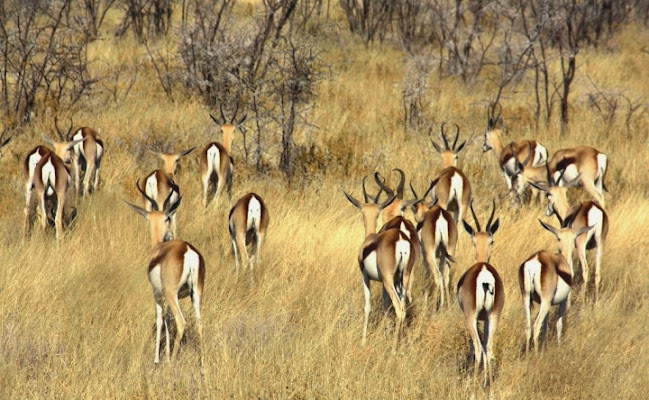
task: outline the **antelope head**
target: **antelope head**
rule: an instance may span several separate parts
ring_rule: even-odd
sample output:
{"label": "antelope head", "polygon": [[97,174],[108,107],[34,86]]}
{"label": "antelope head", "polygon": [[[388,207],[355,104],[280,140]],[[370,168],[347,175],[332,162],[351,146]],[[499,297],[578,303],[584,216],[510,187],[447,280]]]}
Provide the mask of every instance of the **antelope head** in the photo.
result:
{"label": "antelope head", "polygon": [[561,225],[561,228],[557,228],[545,223],[539,219],[539,221],[544,228],[554,234],[558,242],[558,247],[559,253],[565,257],[570,267],[571,275],[573,274],[573,254],[575,247],[575,239],[581,235],[587,232],[594,227],[594,225],[586,226],[576,229],[565,227],[566,223],[557,215]]}
{"label": "antelope head", "polygon": [[558,182],[560,182],[565,172],[565,169],[561,170],[560,174],[555,181],[551,176],[548,165],[546,166],[548,185],[540,184],[533,182],[529,182],[532,186],[546,193],[547,204],[546,209],[546,215],[550,216],[555,213],[559,218],[566,215],[569,209],[569,206],[567,198],[567,188],[576,184],[580,180],[580,175],[568,182],[567,181],[565,186],[559,186]]}
{"label": "antelope head", "polygon": [[210,114],[211,119],[219,126],[223,134],[223,145],[228,153],[231,154],[231,146],[233,138],[235,128],[239,127],[241,130],[241,125],[245,120],[248,114],[244,114],[243,117],[236,121],[236,117],[238,110],[238,102],[237,102],[235,110],[232,116],[229,120],[226,118],[221,104],[219,105],[220,115],[220,119]]}
{"label": "antelope head", "polygon": [[148,150],[155,154],[163,160],[165,172],[173,176],[175,173],[177,168],[178,162],[180,158],[192,152],[196,148],[195,147],[176,153],[167,153],[157,152],[150,149]]}
{"label": "antelope head", "polygon": [[428,195],[437,183],[439,180],[439,176],[436,180],[431,180],[430,184],[428,188],[421,198],[419,197],[413,187],[412,182],[410,182],[410,188],[413,195],[415,199],[406,202],[408,206],[410,206],[416,221],[419,222],[423,219],[425,213],[433,207],[437,202],[437,198],[435,201],[427,203],[425,200]]}
{"label": "antelope head", "polygon": [[[500,130],[496,128],[496,125],[501,122],[500,115],[501,115],[502,107],[498,104],[493,105],[489,105],[487,115],[487,127],[484,135],[483,152],[488,151],[494,148],[494,144],[493,144],[495,140],[501,141],[500,134]],[[497,115],[495,114],[496,108],[498,111]]]}
{"label": "antelope head", "polygon": [[444,129],[446,124],[445,122],[441,124],[440,132],[444,145],[442,149],[431,137],[430,139],[432,144],[436,151],[442,156],[443,166],[444,168],[457,165],[458,153],[463,149],[466,144],[466,141],[462,142],[458,147],[457,143],[460,129],[458,125],[454,124],[456,128],[456,134],[454,139],[452,145],[450,145]]}
{"label": "antelope head", "polygon": [[492,210],[488,220],[484,231],[483,231],[472,206],[473,202],[472,200],[470,204],[470,209],[477,228],[474,230],[469,223],[462,219],[463,226],[466,232],[471,236],[474,247],[476,251],[476,260],[479,262],[489,262],[491,251],[493,244],[493,237],[499,226],[499,220],[498,218],[492,223],[495,212],[495,200],[492,200]]}
{"label": "antelope head", "polygon": [[343,190],[343,192],[347,198],[355,207],[361,211],[363,222],[365,229],[366,237],[373,233],[376,233],[377,221],[379,214],[396,199],[396,194],[392,194],[385,202],[379,204],[379,198],[382,191],[381,189],[372,199],[372,196],[368,195],[365,186],[366,177],[364,177],[362,181],[362,187],[364,199],[363,203],[353,197]]}
{"label": "antelope head", "polygon": [[56,141],[44,135],[41,136],[44,141],[48,144],[54,148],[54,153],[66,163],[71,163],[71,150],[75,145],[84,141],[87,137],[78,140],[68,141],[67,139],[72,131],[73,123],[71,118],[70,121],[70,125],[66,134],[59,128],[58,123],[58,117],[55,117],[55,125],[56,131],[60,141]]}
{"label": "antelope head", "polygon": [[171,220],[171,218],[180,204],[182,197],[178,197],[175,202],[171,203],[171,199],[173,192],[172,190],[163,205],[163,210],[159,210],[156,202],[151,197],[150,198],[140,186],[138,179],[136,186],[138,190],[150,203],[152,207],[152,211],[148,211],[125,201],[125,202],[131,209],[147,219],[150,224],[152,241],[154,246],[159,243],[171,240],[172,236],[169,227]]}

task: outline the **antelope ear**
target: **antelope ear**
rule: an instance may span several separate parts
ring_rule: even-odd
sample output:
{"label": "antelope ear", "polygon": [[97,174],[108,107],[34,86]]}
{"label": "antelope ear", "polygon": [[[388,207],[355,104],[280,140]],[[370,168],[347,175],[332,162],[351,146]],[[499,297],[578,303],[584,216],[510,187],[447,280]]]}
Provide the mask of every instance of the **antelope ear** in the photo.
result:
{"label": "antelope ear", "polygon": [[431,139],[430,140],[431,142],[436,151],[441,154],[442,151],[440,147]]}
{"label": "antelope ear", "polygon": [[459,153],[464,148],[466,144],[466,141],[462,142],[463,143],[459,145],[459,146],[455,152],[455,153]]}
{"label": "antelope ear", "polygon": [[362,206],[360,202],[352,196],[347,193],[344,190],[343,192],[347,198],[356,208],[361,209],[362,209]]}
{"label": "antelope ear", "polygon": [[583,227],[579,229],[575,232],[576,237],[577,237],[587,232],[596,226],[594,225],[589,226]]}
{"label": "antelope ear", "polygon": [[395,193],[392,197],[387,200],[379,205],[379,212],[394,202],[397,197]]}
{"label": "antelope ear", "polygon": [[499,227],[499,219],[497,218],[495,222],[489,227],[489,234],[493,236],[498,229]]}
{"label": "antelope ear", "polygon": [[539,221],[544,228],[552,233],[556,236],[558,233],[558,229],[545,223],[539,219]]}
{"label": "antelope ear", "polygon": [[546,192],[548,192],[548,188],[547,185],[540,183],[530,181],[528,183],[537,189]]}
{"label": "antelope ear", "polygon": [[469,235],[473,237],[474,235],[474,231],[472,227],[464,220],[462,220],[462,222],[464,229]]}
{"label": "antelope ear", "polygon": [[53,146],[54,143],[53,140],[43,134],[42,133],[41,137],[43,141],[48,144]]}
{"label": "antelope ear", "polygon": [[125,203],[134,211],[147,219],[148,213],[146,210],[127,202],[124,200]]}

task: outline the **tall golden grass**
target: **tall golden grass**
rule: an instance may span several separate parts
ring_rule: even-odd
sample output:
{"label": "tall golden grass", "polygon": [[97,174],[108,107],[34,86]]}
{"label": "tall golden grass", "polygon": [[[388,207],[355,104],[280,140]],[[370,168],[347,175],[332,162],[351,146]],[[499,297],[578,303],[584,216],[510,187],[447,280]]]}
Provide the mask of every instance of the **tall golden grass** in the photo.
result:
{"label": "tall golden grass", "polygon": [[[486,398],[643,398],[649,385],[649,340],[646,335],[649,279],[645,262],[649,257],[649,198],[646,114],[639,116],[628,139],[619,118],[609,127],[578,99],[588,90],[585,74],[603,87],[624,88],[630,97],[649,98],[645,69],[649,56],[638,51],[649,36],[645,29],[630,25],[606,50],[583,49],[572,104],[572,123],[569,135],[560,138],[555,125],[535,131],[529,123],[529,93],[510,94],[503,103],[507,140],[535,137],[552,150],[587,143],[609,155],[607,207],[611,226],[604,254],[601,298],[597,305],[576,296],[568,313],[562,346],[557,346],[551,321],[545,350],[539,355],[520,356],[524,340],[524,319],[517,277],[518,266],[527,256],[541,249],[556,250],[556,241],[538,225],[537,218],[545,219],[542,205],[512,206],[493,154],[483,154],[480,148],[491,84],[480,81],[470,87],[433,75],[430,113],[436,122],[453,121],[461,125],[463,138],[473,135],[459,162],[472,181],[477,212],[484,214],[495,197],[502,228],[496,233],[492,259],[506,286],[506,303],[496,337],[497,377],[489,392],[482,389],[463,372],[469,339],[457,304],[438,311],[413,304],[411,320],[396,354],[391,352],[393,318],[380,312],[380,285],[373,284],[373,310],[367,346],[361,347],[362,293],[356,255],[364,234],[360,217],[342,194],[342,188],[359,196],[361,176],[398,167],[421,189],[441,166],[425,134],[404,130],[401,118],[402,54],[387,47],[365,48],[343,35],[327,53],[336,73],[320,86],[312,122],[321,128],[313,138],[329,165],[323,169],[313,168],[289,187],[279,173],[258,174],[242,160],[241,140],[234,142],[236,165],[233,200],[250,190],[263,196],[272,219],[254,283],[245,274],[236,282],[227,225],[228,200],[202,211],[197,151],[182,159],[177,179],[184,196],[178,217],[179,237],[194,244],[206,258],[207,270],[202,312],[205,333],[206,375],[202,378],[198,366],[198,344],[189,302],[181,302],[189,327],[176,364],[153,366],[154,305],[145,271],[150,247],[146,221],[129,210],[122,201],[140,202],[133,182],[157,166],[154,156],[141,151],[136,143],[155,139],[178,149],[202,145],[217,137],[206,108],[193,98],[177,98],[173,104],[162,94],[149,64],[125,100],[112,104],[102,92],[74,116],[76,123],[99,128],[106,143],[100,191],[77,201],[79,216],[74,228],[57,244],[51,232],[36,232],[31,240],[21,243],[24,196],[20,162],[29,149],[39,143],[40,132],[51,132],[51,116],[45,115],[5,149],[0,165],[0,398],[121,398]],[[146,53],[132,41],[108,39],[91,50],[114,64],[140,62]],[[474,261],[469,238],[462,231],[452,272],[453,283]],[[424,274],[418,261],[415,295],[419,293]],[[573,189],[572,200],[588,198],[581,190]],[[306,143],[306,134],[298,132],[298,144]]]}

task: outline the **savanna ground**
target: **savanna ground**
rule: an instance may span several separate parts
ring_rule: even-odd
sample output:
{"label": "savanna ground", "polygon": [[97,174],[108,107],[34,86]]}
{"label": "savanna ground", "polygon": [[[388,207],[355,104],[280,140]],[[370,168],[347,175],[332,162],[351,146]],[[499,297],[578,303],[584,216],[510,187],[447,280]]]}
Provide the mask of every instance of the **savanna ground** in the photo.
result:
{"label": "savanna ground", "polygon": [[[391,351],[393,319],[380,312],[380,287],[373,282],[373,307],[367,347],[360,346],[363,298],[356,256],[364,234],[360,216],[342,194],[343,189],[359,197],[361,176],[400,167],[421,191],[441,167],[425,133],[403,128],[400,87],[403,74],[402,54],[388,46],[374,45],[366,48],[345,33],[331,36],[326,55],[335,72],[319,86],[312,122],[320,128],[310,137],[298,131],[297,143],[316,142],[325,165],[298,175],[289,186],[282,174],[271,170],[261,175],[241,160],[241,140],[235,139],[233,154],[236,162],[233,200],[250,190],[263,196],[272,219],[254,284],[245,272],[237,282],[227,227],[228,197],[203,211],[198,173],[199,149],[181,160],[177,180],[185,197],[178,213],[179,237],[192,243],[206,257],[207,271],[202,310],[206,375],[203,379],[198,368],[198,345],[189,301],[181,301],[189,326],[176,364],[153,366],[154,308],[146,268],[150,245],[147,223],[125,206],[121,199],[141,203],[133,182],[158,166],[153,155],[141,152],[137,143],[154,139],[179,149],[203,145],[219,136],[207,113],[214,111],[189,98],[168,102],[153,73],[142,74],[128,96],[116,104],[97,98],[74,115],[75,123],[100,128],[106,147],[99,192],[77,201],[79,216],[73,228],[58,245],[50,231],[45,236],[37,229],[33,239],[22,244],[23,210],[22,159],[44,131],[53,137],[51,118],[44,116],[4,149],[0,165],[0,258],[0,398],[483,398],[488,394],[464,374],[468,337],[457,303],[443,310],[425,309],[416,301],[411,310],[412,318],[396,354]],[[547,347],[540,356],[522,357],[524,322],[517,277],[518,266],[529,255],[540,249],[556,250],[556,240],[539,226],[537,217],[550,222],[541,205],[513,206],[492,153],[483,154],[481,148],[490,83],[478,80],[470,88],[451,78],[439,80],[434,76],[429,99],[433,121],[456,121],[462,128],[462,138],[472,137],[458,162],[473,184],[476,210],[483,219],[494,197],[500,222],[491,261],[503,278],[507,298],[496,339],[497,375],[490,393],[497,398],[643,398],[649,385],[649,340],[646,335],[649,279],[644,261],[649,257],[649,185],[646,171],[648,143],[646,114],[640,116],[628,137],[622,120],[607,126],[596,112],[573,100],[570,132],[562,138],[555,124],[533,130],[525,93],[514,93],[503,102],[507,140],[535,137],[551,151],[585,143],[609,155],[607,206],[611,226],[603,259],[601,298],[597,305],[576,295],[568,314],[562,345],[558,348],[551,324]],[[583,50],[578,68],[601,86],[624,88],[631,97],[649,98],[648,54],[639,51],[649,38],[646,28],[631,25],[604,48]],[[113,39],[109,36],[90,50],[112,61],[145,58],[143,50],[127,38]],[[452,271],[452,284],[474,260],[469,237],[462,231]],[[576,78],[574,99],[585,93],[587,81]],[[415,294],[419,297],[423,271],[418,261]],[[579,189],[572,189],[571,200],[589,198]]]}

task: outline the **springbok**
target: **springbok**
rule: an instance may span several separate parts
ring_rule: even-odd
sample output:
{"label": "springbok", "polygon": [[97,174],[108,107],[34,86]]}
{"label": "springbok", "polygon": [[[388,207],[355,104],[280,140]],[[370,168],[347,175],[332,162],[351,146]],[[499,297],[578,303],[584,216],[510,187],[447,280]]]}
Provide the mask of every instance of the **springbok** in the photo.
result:
{"label": "springbok", "polygon": [[[582,291],[582,297],[585,298],[589,281],[589,268],[586,255],[587,250],[595,249],[595,301],[597,301],[601,279],[601,260],[609,227],[607,214],[601,205],[592,201],[585,201],[569,207],[567,199],[567,188],[575,183],[567,180],[566,186],[559,186],[558,182],[563,178],[561,173],[556,182],[551,176],[549,185],[532,184],[538,189],[546,192],[547,202],[546,215],[556,214],[562,226],[577,229],[592,226],[586,235],[581,235],[576,239],[575,244],[583,281]],[[572,180],[580,180],[579,176]]]}
{"label": "springbok", "polygon": [[[252,192],[246,194],[239,199],[232,207],[229,214],[228,225],[231,238],[235,261],[236,273],[237,279],[239,275],[239,256],[250,269],[251,273],[251,279],[255,277],[252,275],[255,258],[259,258],[262,244],[266,233],[269,222],[269,216],[266,205],[260,196]],[[247,245],[252,245],[251,255],[247,254]]]}
{"label": "springbok", "polygon": [[445,123],[441,123],[440,132],[443,142],[444,146],[443,148],[436,144],[434,140],[430,138],[432,145],[442,158],[443,168],[452,167],[450,166],[456,167],[458,158],[458,153],[465,147],[466,141],[462,142],[458,147],[456,142],[458,141],[460,128],[457,124],[453,124],[456,126],[456,133],[455,138],[452,145],[450,146],[444,130]]}
{"label": "springbok", "polygon": [[[495,208],[495,200],[492,211],[484,231],[482,231],[472,206],[471,210],[476,224],[476,231],[463,219],[463,226],[472,239],[476,252],[476,263],[463,274],[457,285],[457,297],[459,305],[464,314],[466,327],[471,338],[469,353],[473,352],[474,360],[474,375],[477,375],[480,364],[484,359],[484,384],[485,388],[493,379],[493,348],[494,338],[505,300],[505,294],[502,281],[496,269],[489,262],[493,240],[493,235],[499,226],[498,219],[492,224]],[[478,321],[484,321],[484,331],[481,340],[478,329]]]}
{"label": "springbok", "polygon": [[376,233],[376,221],[380,212],[396,199],[396,194],[392,196],[382,203],[377,204],[381,190],[371,203],[363,184],[364,204],[345,192],[344,193],[348,200],[361,211],[365,228],[366,236],[359,251],[358,261],[362,276],[365,301],[362,343],[366,344],[367,330],[371,305],[370,280],[383,282],[383,308],[387,309],[390,300],[392,304],[397,318],[394,340],[394,348],[398,344],[401,328],[406,316],[405,304],[410,284],[410,277],[415,261],[413,255],[416,251],[413,241],[400,229],[387,229],[380,233]]}
{"label": "springbok", "polygon": [[[144,179],[144,191],[149,198],[153,199],[156,205],[157,209],[162,209],[163,201],[170,196],[173,204],[180,196],[180,191],[175,179],[175,174],[179,159],[193,151],[195,147],[191,148],[177,153],[163,153],[149,150],[157,155],[164,163],[164,169],[157,169],[148,174]],[[177,226],[176,221],[178,213],[174,213],[171,218],[171,230],[175,236],[177,232]],[[144,202],[147,212],[152,210],[152,202],[148,200]]]}
{"label": "springbok", "polygon": [[[519,267],[519,281],[526,321],[526,340],[525,349],[527,353],[532,339],[534,348],[538,353],[539,336],[551,306],[558,305],[556,328],[557,332],[557,340],[560,345],[563,323],[563,317],[570,306],[570,297],[573,274],[573,268],[572,257],[576,239],[588,231],[592,227],[583,227],[578,229],[566,228],[557,229],[539,220],[544,228],[554,234],[558,241],[559,250],[556,254],[543,250],[535,253],[526,259]],[[533,301],[541,304],[532,329],[531,309]]]}
{"label": "springbok", "polygon": [[451,167],[444,168],[433,180],[436,184],[431,192],[433,202],[437,201],[442,208],[452,214],[456,223],[462,220],[469,206],[472,192],[470,182],[464,173],[455,167]]}
{"label": "springbok", "polygon": [[[99,180],[100,165],[104,150],[104,146],[103,141],[98,137],[99,133],[88,127],[82,127],[77,130],[71,138],[74,141],[82,140],[84,141],[73,146],[72,158],[75,174],[75,189],[77,194],[85,196],[89,194],[91,190],[91,179],[92,181],[92,191],[96,190],[98,186]],[[83,171],[83,188],[81,185],[81,174]]]}
{"label": "springbok", "polygon": [[154,211],[149,211],[126,202],[131,209],[148,220],[150,226],[153,249],[148,266],[148,278],[152,286],[156,312],[156,338],[154,358],[154,363],[158,364],[160,360],[160,347],[162,326],[164,322],[166,336],[166,360],[170,362],[170,346],[169,331],[166,318],[163,319],[163,310],[165,302],[172,313],[176,326],[176,332],[171,360],[175,360],[179,349],[181,340],[185,331],[186,323],[179,304],[179,299],[190,296],[194,310],[199,338],[201,368],[203,368],[203,333],[201,321],[200,310],[205,274],[205,262],[203,257],[197,249],[187,242],[180,240],[171,240],[171,234],[169,230],[170,219],[177,209],[181,201],[181,196],[172,203],[170,195],[165,201],[163,210],[157,210],[157,203],[149,200]]}
{"label": "springbok", "polygon": [[[209,196],[213,194],[213,198],[218,200],[224,188],[227,190],[228,198],[231,199],[231,193],[233,170],[234,164],[231,156],[232,152],[231,146],[235,129],[241,126],[247,115],[244,115],[240,120],[235,123],[238,107],[229,122],[225,117],[222,107],[220,107],[221,121],[210,114],[211,119],[219,126],[223,134],[223,143],[216,142],[212,142],[206,145],[201,154],[200,166],[201,168],[201,179],[203,190],[203,202],[205,208],[210,203]],[[210,187],[214,188],[213,193],[210,193]]]}
{"label": "springbok", "polygon": [[559,186],[567,186],[568,182],[578,183],[604,208],[605,204],[603,190],[607,190],[604,181],[607,169],[607,156],[594,148],[586,146],[579,146],[572,148],[559,150],[554,153],[548,164],[550,175]]}
{"label": "springbok", "polygon": [[[493,149],[500,169],[503,173],[508,189],[512,191],[512,183],[517,171],[517,165],[518,159],[525,159],[524,165],[529,166],[541,166],[546,164],[548,159],[548,153],[546,148],[535,140],[527,140],[512,142],[506,146],[503,144],[501,131],[497,126],[500,120],[500,116],[502,109],[498,104],[498,116],[494,115],[496,107],[490,105],[488,109],[487,117],[487,128],[484,135],[483,153]],[[531,164],[527,163],[531,160]]]}
{"label": "springbok", "polygon": [[[55,223],[57,240],[61,238],[63,227],[64,217],[63,213],[66,200],[66,193],[71,181],[71,175],[66,165],[71,159],[71,150],[74,145],[81,143],[84,139],[69,141],[54,141],[42,134],[42,139],[53,147],[54,151],[43,145],[35,146],[26,156],[23,163],[23,171],[25,182],[25,189],[26,205],[24,211],[25,215],[24,238],[28,238],[31,234],[34,207],[31,200],[32,189],[36,190],[41,212],[41,226],[44,231],[48,224],[48,214],[53,214]],[[56,200],[56,211],[50,213],[46,204],[48,200]],[[66,137],[59,131],[57,125],[57,131],[62,138]]]}
{"label": "springbok", "polygon": [[[444,307],[446,299],[450,299],[450,262],[454,262],[453,255],[455,251],[458,236],[457,225],[450,214],[437,204],[432,203],[426,204],[425,199],[435,184],[434,180],[422,197],[418,196],[411,183],[410,187],[415,199],[412,203],[412,209],[417,225],[417,230],[423,254],[423,263],[427,281],[431,278],[431,265],[434,266],[433,279],[439,290],[440,307]],[[430,286],[428,281],[425,286],[425,303],[427,303],[430,292]]]}

